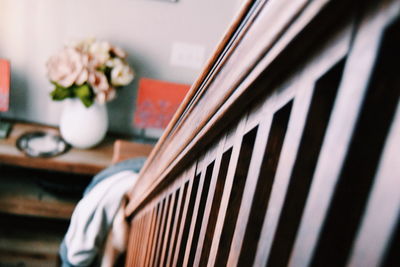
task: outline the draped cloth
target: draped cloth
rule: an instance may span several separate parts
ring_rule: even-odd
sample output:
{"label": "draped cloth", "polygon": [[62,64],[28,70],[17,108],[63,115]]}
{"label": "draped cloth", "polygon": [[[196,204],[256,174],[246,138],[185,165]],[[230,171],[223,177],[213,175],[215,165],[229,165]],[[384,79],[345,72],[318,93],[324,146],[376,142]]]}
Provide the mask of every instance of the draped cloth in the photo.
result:
{"label": "draped cloth", "polygon": [[[146,158],[136,158],[121,162],[108,168],[96,175],[86,189],[83,197],[78,203],[71,218],[71,222],[60,248],[60,256],[63,267],[88,266],[113,266],[110,262],[112,255],[104,255],[106,239],[112,240],[117,238],[121,243],[123,237],[118,237],[122,230],[127,228],[127,223],[124,217],[124,207],[126,200],[126,193],[133,187],[137,180],[138,174]],[[108,263],[101,263],[103,255]],[[116,250],[124,249],[121,244],[114,244],[121,247]],[[113,238],[107,237],[111,234],[115,235]],[[115,227],[117,231],[113,231],[111,227]],[[106,251],[113,251],[109,247]],[[118,223],[119,225],[112,225]]]}

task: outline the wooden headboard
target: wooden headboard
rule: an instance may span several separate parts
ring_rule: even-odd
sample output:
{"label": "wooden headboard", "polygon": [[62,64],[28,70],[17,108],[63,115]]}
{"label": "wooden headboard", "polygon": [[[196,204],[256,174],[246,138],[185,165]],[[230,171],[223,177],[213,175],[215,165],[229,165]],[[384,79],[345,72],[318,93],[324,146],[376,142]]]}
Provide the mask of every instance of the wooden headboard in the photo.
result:
{"label": "wooden headboard", "polygon": [[126,266],[385,266],[400,266],[399,246],[400,182],[400,48],[400,0],[365,1],[333,0],[251,0],[246,2],[187,96],[143,168],[138,182],[131,192],[127,212],[131,225]]}

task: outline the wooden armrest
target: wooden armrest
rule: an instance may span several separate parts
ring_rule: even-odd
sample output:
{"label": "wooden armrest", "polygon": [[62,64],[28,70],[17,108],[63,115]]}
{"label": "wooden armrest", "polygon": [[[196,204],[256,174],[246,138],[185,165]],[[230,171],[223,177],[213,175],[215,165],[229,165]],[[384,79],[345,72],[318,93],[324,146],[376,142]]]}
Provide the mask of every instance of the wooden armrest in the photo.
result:
{"label": "wooden armrest", "polygon": [[131,158],[136,157],[147,157],[150,153],[153,148],[153,146],[152,145],[139,143],[128,141],[120,140],[116,140],[114,143],[114,148],[113,153],[112,164]]}

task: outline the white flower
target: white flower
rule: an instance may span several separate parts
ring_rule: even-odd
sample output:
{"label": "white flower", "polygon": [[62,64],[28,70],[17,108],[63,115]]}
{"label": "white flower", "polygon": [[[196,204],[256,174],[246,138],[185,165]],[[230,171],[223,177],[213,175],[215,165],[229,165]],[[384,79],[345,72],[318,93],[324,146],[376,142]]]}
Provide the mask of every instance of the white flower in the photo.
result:
{"label": "white flower", "polygon": [[117,58],[111,58],[109,59],[105,62],[105,66],[110,67],[108,68],[112,68],[116,66],[117,63],[118,65],[117,61],[121,61],[121,59]]}
{"label": "white flower", "polygon": [[93,71],[91,72],[90,72],[88,80],[93,89],[95,93],[98,93],[103,92],[108,90],[110,86],[104,73],[97,71]]}
{"label": "white flower", "polygon": [[92,44],[96,41],[95,38],[88,38],[79,42],[71,44],[71,46],[76,48],[79,51],[83,53],[88,53]]}
{"label": "white flower", "polygon": [[126,52],[119,47],[117,46],[111,45],[110,49],[110,53],[111,52],[116,56],[120,58],[126,58],[127,55]]}
{"label": "white flower", "polygon": [[106,91],[101,92],[97,94],[95,99],[98,103],[103,104],[106,102],[113,100],[116,96],[116,92],[115,88],[111,87],[108,87],[110,88]]}
{"label": "white flower", "polygon": [[[116,97],[116,87],[124,86],[130,83],[134,77],[134,73],[127,63],[125,59],[127,55],[124,50],[105,41],[97,41],[93,38],[89,38],[77,43],[71,44],[65,48],[58,54],[50,58],[47,63],[48,75],[50,80],[69,90],[69,96],[81,97],[76,94],[74,86],[89,85],[91,92],[90,97],[100,103],[104,103],[113,99]],[[56,90],[60,89],[56,87],[52,93],[53,100],[60,100],[64,99],[65,94],[61,94]]]}
{"label": "white flower", "polygon": [[49,79],[54,82],[64,87],[68,87],[72,85],[76,82],[77,84],[81,84],[85,82],[87,78],[85,71],[85,64],[86,62],[84,56],[80,52],[73,48],[68,48],[68,47],[64,49],[57,55],[51,57],[47,63],[48,75]]}
{"label": "white flower", "polygon": [[127,64],[120,60],[114,60],[114,64],[115,64],[111,72],[111,84],[114,86],[123,86],[128,84],[132,81],[134,77],[134,73],[133,71]]}
{"label": "white flower", "polygon": [[111,57],[110,54],[111,45],[107,42],[104,41],[100,42],[99,43],[98,41],[91,44],[89,50],[90,54],[94,57],[101,63],[99,64],[103,64]]}

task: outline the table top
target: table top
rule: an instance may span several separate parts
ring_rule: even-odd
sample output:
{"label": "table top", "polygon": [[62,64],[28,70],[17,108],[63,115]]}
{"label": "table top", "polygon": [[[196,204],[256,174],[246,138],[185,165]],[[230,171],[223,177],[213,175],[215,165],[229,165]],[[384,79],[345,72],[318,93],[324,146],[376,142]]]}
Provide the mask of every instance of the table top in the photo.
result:
{"label": "table top", "polygon": [[111,164],[113,155],[113,147],[115,138],[107,137],[96,147],[89,149],[80,149],[72,148],[65,153],[51,158],[34,158],[26,156],[25,154],[16,147],[16,141],[24,133],[36,131],[49,131],[59,133],[57,128],[28,123],[22,123],[18,122],[13,124],[10,134],[7,139],[0,139],[0,164],[8,164],[17,166],[66,172],[80,174],[95,174]]}

